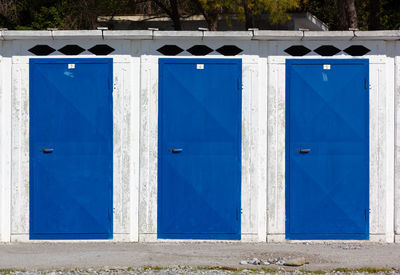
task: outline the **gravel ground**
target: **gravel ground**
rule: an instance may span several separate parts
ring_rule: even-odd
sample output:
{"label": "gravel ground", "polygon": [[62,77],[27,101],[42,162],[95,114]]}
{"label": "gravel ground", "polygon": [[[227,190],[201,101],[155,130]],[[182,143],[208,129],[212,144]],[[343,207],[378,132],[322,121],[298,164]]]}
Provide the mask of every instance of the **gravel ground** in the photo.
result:
{"label": "gravel ground", "polygon": [[[109,274],[208,274],[252,273],[256,268],[260,274],[278,270],[282,274],[289,272],[295,273],[305,269],[309,273],[317,274],[339,269],[348,273],[352,271],[375,273],[381,271],[400,275],[400,244],[389,244],[365,242],[341,243],[326,242],[322,243],[270,243],[206,242],[132,243],[93,242],[58,243],[22,243],[0,244],[0,273],[11,273],[7,270],[27,270],[20,275],[36,274],[38,270],[48,274],[50,270],[74,270],[71,274],[93,274],[97,271],[106,270]],[[292,267],[284,265],[295,259],[302,259],[303,265],[299,267]],[[219,267],[225,267],[211,269],[198,267]],[[175,268],[156,268],[171,266]],[[143,269],[147,266],[154,268]]]}
{"label": "gravel ground", "polygon": [[246,274],[253,275],[260,274],[283,275],[309,275],[326,274],[339,275],[358,274],[356,275],[370,274],[395,275],[400,274],[400,270],[376,270],[372,269],[368,270],[354,271],[349,270],[328,272],[316,271],[312,272],[300,270],[290,271],[265,269],[241,269],[225,267],[214,268],[196,267],[182,267],[179,266],[175,267],[162,268],[158,267],[147,267],[133,268],[117,269],[107,268],[95,270],[96,269],[76,269],[68,271],[53,270],[49,271],[16,271],[0,270],[0,274],[15,275],[95,275],[115,275],[119,274],[146,275],[173,275],[177,274],[198,275],[229,275]]}

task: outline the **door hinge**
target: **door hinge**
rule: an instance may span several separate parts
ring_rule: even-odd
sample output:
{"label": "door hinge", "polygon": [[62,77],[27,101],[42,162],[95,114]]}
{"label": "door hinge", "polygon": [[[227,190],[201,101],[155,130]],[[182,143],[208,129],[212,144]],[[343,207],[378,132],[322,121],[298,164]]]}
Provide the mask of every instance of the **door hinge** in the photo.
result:
{"label": "door hinge", "polygon": [[364,213],[365,211],[365,221],[369,220],[368,219],[368,214],[369,210],[368,212],[366,207]]}
{"label": "door hinge", "polygon": [[364,85],[365,89],[368,89],[368,84],[367,79],[364,79]]}
{"label": "door hinge", "polygon": [[240,91],[241,90],[240,79],[237,79],[237,89]]}
{"label": "door hinge", "polygon": [[241,209],[237,208],[236,211],[236,220],[239,221],[239,218],[242,213],[242,209],[240,208]]}

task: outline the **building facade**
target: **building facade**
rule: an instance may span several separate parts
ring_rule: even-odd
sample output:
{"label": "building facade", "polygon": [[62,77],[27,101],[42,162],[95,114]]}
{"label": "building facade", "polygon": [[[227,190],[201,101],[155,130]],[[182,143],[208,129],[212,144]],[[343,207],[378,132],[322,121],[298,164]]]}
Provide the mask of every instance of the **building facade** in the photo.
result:
{"label": "building facade", "polygon": [[399,122],[400,64],[400,31],[353,31],[331,32],[295,31],[246,31],[240,32],[176,31],[10,31],[2,30],[0,40],[0,239],[4,242],[28,242],[48,240],[104,240],[122,242],[148,242],[177,240],[238,240],[246,242],[276,242],[304,240],[365,240],[387,242],[400,242]]}

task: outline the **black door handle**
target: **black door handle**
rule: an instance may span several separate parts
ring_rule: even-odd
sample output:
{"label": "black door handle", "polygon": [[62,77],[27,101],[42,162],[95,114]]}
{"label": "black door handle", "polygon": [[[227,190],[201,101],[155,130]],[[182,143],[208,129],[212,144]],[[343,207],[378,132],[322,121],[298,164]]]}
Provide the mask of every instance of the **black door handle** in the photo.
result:
{"label": "black door handle", "polygon": [[310,149],[298,149],[295,151],[299,151],[297,152],[304,154],[304,153],[308,153],[312,150]]}
{"label": "black door handle", "polygon": [[42,148],[41,147],[40,152],[46,153],[45,154],[51,153],[55,150],[51,148]]}
{"label": "black door handle", "polygon": [[171,153],[179,153],[183,151],[183,149],[178,148],[173,148],[172,150],[170,149],[168,150],[173,152]]}

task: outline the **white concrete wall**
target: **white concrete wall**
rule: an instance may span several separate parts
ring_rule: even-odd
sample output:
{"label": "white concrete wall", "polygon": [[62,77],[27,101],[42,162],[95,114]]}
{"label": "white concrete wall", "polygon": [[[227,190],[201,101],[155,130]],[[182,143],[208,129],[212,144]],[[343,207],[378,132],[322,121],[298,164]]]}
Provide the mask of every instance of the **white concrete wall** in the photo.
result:
{"label": "white concrete wall", "polygon": [[394,205],[394,220],[395,242],[400,242],[400,43],[397,42],[395,46],[395,54],[392,56],[395,56],[395,98],[394,102],[395,108],[395,179],[394,194],[395,198]]}
{"label": "white concrete wall", "polygon": [[[364,45],[372,51],[362,58],[370,59],[370,240],[387,242],[400,241],[400,141],[399,137],[400,77],[400,43],[387,41],[399,33],[374,34],[357,31],[357,37],[351,32],[329,32],[324,35],[311,32],[251,32],[229,33],[197,32],[158,32],[144,31],[135,33],[122,31],[118,32],[82,32],[44,31],[33,34],[27,31],[15,36],[11,31],[0,48],[0,123],[0,241],[29,241],[29,82],[29,58],[37,58],[26,50],[38,44],[46,44],[58,49],[67,44],[76,44],[86,49],[97,44],[107,44],[116,49],[108,58],[114,58],[114,87],[113,92],[114,118],[114,241],[157,241],[157,173],[158,57],[164,57],[155,50],[166,44],[175,44],[184,49],[203,44],[215,49],[223,45],[236,45],[244,51],[234,58],[242,58],[243,64],[242,121],[242,241],[285,241],[285,59],[290,57],[283,50],[292,45],[304,45],[311,49],[324,45],[333,45],[341,49],[354,45]],[[68,58],[57,52],[45,57],[54,58]],[[176,58],[199,58],[184,52]],[[332,58],[355,58],[341,52]],[[313,52],[301,58],[324,58]],[[97,58],[87,51],[76,57]],[[204,58],[226,58],[214,52]]]}
{"label": "white concrete wall", "polygon": [[10,242],[11,215],[11,108],[12,104],[11,99],[11,62],[10,58],[2,57],[2,48],[3,44],[0,40],[0,242]]}

